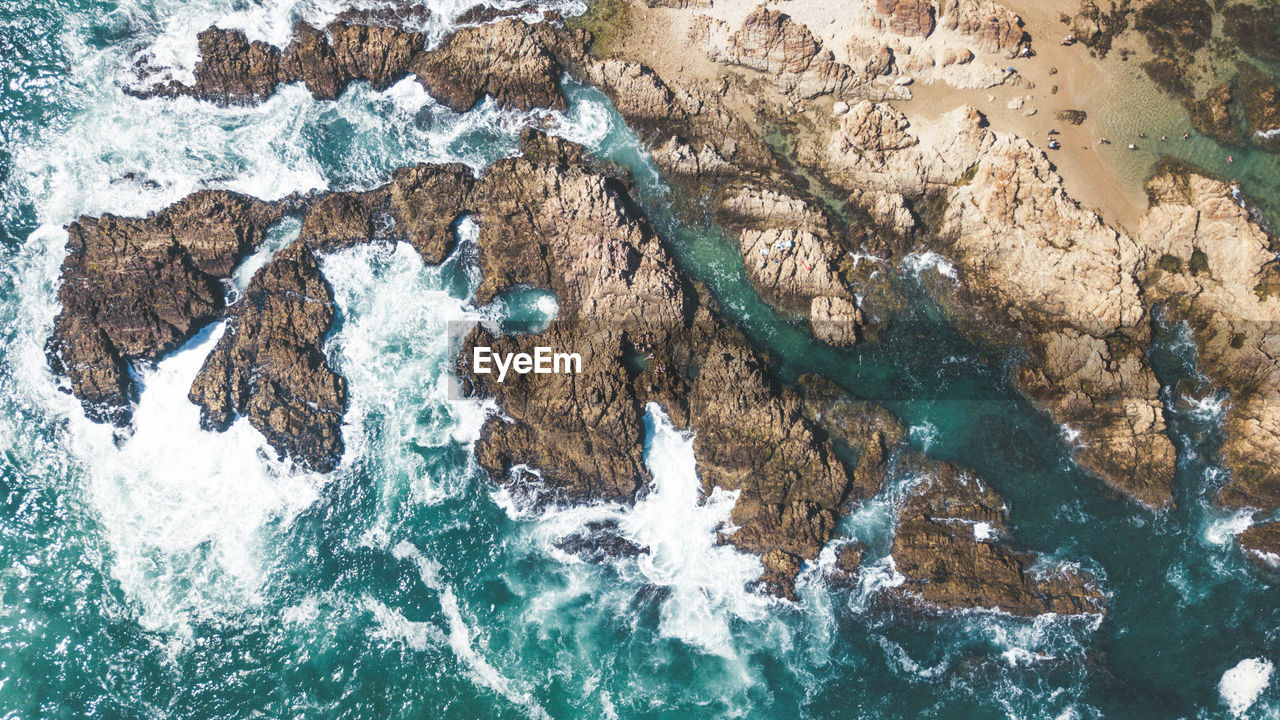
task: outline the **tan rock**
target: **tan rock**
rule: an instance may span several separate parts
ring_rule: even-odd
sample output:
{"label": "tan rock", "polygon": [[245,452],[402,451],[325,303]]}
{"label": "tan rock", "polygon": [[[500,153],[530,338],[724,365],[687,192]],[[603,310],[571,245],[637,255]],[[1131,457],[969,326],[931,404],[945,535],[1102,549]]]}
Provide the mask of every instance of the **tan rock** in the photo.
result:
{"label": "tan rock", "polygon": [[850,346],[857,343],[859,327],[862,323],[862,313],[849,299],[823,296],[813,298],[809,312],[810,324],[816,338],[835,346]]}

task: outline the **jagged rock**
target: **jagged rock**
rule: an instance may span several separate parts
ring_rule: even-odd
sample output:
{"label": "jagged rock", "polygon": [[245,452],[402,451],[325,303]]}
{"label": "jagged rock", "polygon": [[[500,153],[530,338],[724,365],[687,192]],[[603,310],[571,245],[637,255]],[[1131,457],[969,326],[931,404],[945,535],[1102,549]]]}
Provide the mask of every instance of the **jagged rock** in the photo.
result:
{"label": "jagged rock", "polygon": [[1019,374],[1019,387],[1030,397],[1047,406],[1053,419],[1083,439],[1075,454],[1076,461],[1101,477],[1111,486],[1148,505],[1163,508],[1172,502],[1172,474],[1176,456],[1167,434],[1159,393],[1160,387],[1145,356],[1144,345],[1117,334],[1103,339],[1069,328],[1034,335],[1029,344],[1031,359]]}
{"label": "jagged rock", "polygon": [[888,26],[896,33],[909,36],[928,37],[933,31],[935,27],[934,9],[931,2],[927,0],[876,0],[876,10],[880,13],[888,16]]}
{"label": "jagged rock", "polygon": [[[558,83],[565,70],[547,47],[567,41],[570,35],[510,19],[494,23],[460,29],[435,48],[424,51],[425,35],[395,27],[336,21],[321,30],[301,23],[295,26],[293,39],[283,51],[260,42],[248,44],[242,32],[210,28],[200,34],[202,58],[197,66],[194,86],[173,82],[138,93],[142,95],[189,95],[221,104],[259,102],[274,93],[280,83],[301,81],[317,99],[334,100],[352,81],[366,81],[380,91],[412,73],[436,100],[461,113],[490,94],[500,106],[526,110],[541,107],[564,109],[568,106]],[[572,42],[580,46],[581,37]]]}
{"label": "jagged rock", "polygon": [[862,323],[862,314],[852,302],[844,298],[823,296],[813,298],[809,312],[810,324],[816,338],[835,346],[850,346],[856,344],[860,327]]}
{"label": "jagged rock", "polygon": [[1274,150],[1280,149],[1280,85],[1256,69],[1246,65],[1241,70],[1241,96],[1245,118],[1251,141]]}
{"label": "jagged rock", "polygon": [[1280,342],[1280,295],[1280,273],[1274,251],[1276,240],[1260,227],[1225,183],[1178,167],[1167,167],[1147,184],[1152,205],[1138,232],[1147,253],[1144,286],[1152,301],[1160,303],[1170,319],[1187,321],[1199,347],[1198,360],[1202,371],[1217,385],[1232,393],[1224,421],[1225,438],[1221,452],[1230,475],[1221,492],[1220,501],[1229,507],[1250,507],[1268,511],[1280,506],[1280,475],[1274,459],[1280,455]]}
{"label": "jagged rock", "polygon": [[828,94],[842,94],[855,83],[855,75],[850,67],[835,60],[833,53],[823,49],[821,43],[807,27],[794,21],[790,16],[761,4],[745,17],[737,30],[729,34],[723,22],[704,17],[693,29],[693,42],[704,46],[714,59],[751,68],[774,77],[780,89],[786,92],[794,91],[807,98]]}
{"label": "jagged rock", "polygon": [[1262,570],[1274,573],[1280,569],[1280,522],[1266,522],[1252,525],[1236,537],[1240,546],[1245,552],[1247,557],[1258,565]]}
{"label": "jagged rock", "polygon": [[785,14],[761,4],[746,17],[741,26],[729,39],[730,59],[734,62],[763,72],[775,74],[782,73],[800,74],[807,69],[821,50],[821,44],[804,26],[794,22]]}
{"label": "jagged rock", "polygon": [[[930,244],[956,264],[956,281],[937,290],[962,324],[994,341],[1020,331],[1028,341],[1030,360],[1019,378],[1020,387],[1061,422],[1082,434],[1077,459],[1113,486],[1157,507],[1172,502],[1173,447],[1166,435],[1158,384],[1141,349],[1149,334],[1146,311],[1136,279],[1142,253],[1131,238],[1112,229],[1068,197],[1045,155],[1025,141],[992,133],[978,110],[962,107],[933,122],[914,126],[888,105],[863,102],[852,107],[826,139],[817,137],[797,148],[799,160],[850,191],[850,201],[867,203],[898,195],[938,209],[924,218],[931,226]],[[896,217],[889,207],[872,213],[886,219]],[[913,228],[910,219],[897,220],[904,234]],[[967,320],[976,309],[983,315],[979,322]]]}
{"label": "jagged rock", "polygon": [[865,500],[879,492],[883,485],[890,452],[906,440],[907,431],[888,410],[879,405],[851,400],[846,393],[829,380],[818,376],[807,375],[800,378],[806,416],[828,436],[834,450],[850,468],[853,483],[850,489],[850,499]]}
{"label": "jagged rock", "polygon": [[620,534],[620,530],[617,523],[613,521],[589,522],[582,532],[570,535],[556,540],[554,544],[556,548],[590,562],[599,563],[618,558],[633,558],[650,552],[649,548],[638,545]]}
{"label": "jagged rock", "polygon": [[814,559],[833,535],[853,486],[849,472],[829,447],[819,439],[805,413],[801,398],[794,391],[774,389],[763,366],[744,345],[716,341],[706,352],[688,399],[700,474],[705,486],[741,491],[730,518],[739,529],[727,538],[732,545],[761,555],[765,560],[765,580],[774,592],[787,597],[795,597],[791,583],[802,559]]}
{"label": "jagged rock", "polygon": [[564,70],[537,35],[545,33],[519,20],[508,19],[496,23],[460,29],[449,37],[437,48],[419,55],[411,64],[411,70],[433,98],[459,112],[469,109],[487,95],[492,96],[499,105],[524,110],[539,108],[567,109],[567,102],[558,84]]}
{"label": "jagged rock", "polygon": [[1006,548],[1005,502],[979,478],[943,463],[914,490],[900,512],[892,552],[897,570],[906,581],[892,591],[908,602],[920,601],[939,609],[989,608],[1027,617],[1051,612],[1068,615],[1103,612],[1104,600],[1088,575],[1069,567],[1042,569],[1036,566],[1036,556]]}
{"label": "jagged rock", "polygon": [[1000,138],[977,163],[972,182],[953,190],[940,233],[956,239],[949,252],[966,273],[965,290],[1013,321],[1031,326],[1031,361],[1019,377],[1021,389],[1049,409],[1055,420],[1081,432],[1084,442],[1076,458],[1113,486],[1146,503],[1159,507],[1171,503],[1174,451],[1166,433],[1158,386],[1142,348],[1149,335],[1145,309],[1134,277],[1140,253],[1132,239],[1104,225],[1094,213],[1083,209],[1067,196],[1046,158],[1026,141]]}
{"label": "jagged rock", "polygon": [[990,0],[939,0],[939,24],[943,27],[971,37],[979,50],[989,53],[998,53],[1010,57],[1016,57],[1025,39],[1022,20],[1009,9]]}
{"label": "jagged rock", "polygon": [[[642,462],[642,409],[650,393],[643,387],[675,380],[675,374],[654,378],[667,362],[671,335],[683,325],[685,297],[681,282],[648,225],[635,214],[618,180],[584,169],[580,149],[553,140],[540,147],[527,136],[524,156],[496,162],[486,173],[476,191],[480,225],[481,303],[513,285],[543,287],[556,293],[560,308],[556,323],[540,334],[493,337],[481,327],[471,336],[460,358],[460,375],[474,392],[494,396],[510,421],[490,420],[476,446],[477,459],[499,479],[521,464],[537,468],[549,499],[630,499],[648,476]],[[538,345],[581,354],[582,374],[516,375],[499,384],[494,376],[472,373],[470,352],[475,345],[493,346],[495,352],[530,352]],[[628,368],[629,350],[648,336],[659,351],[648,372],[637,375]],[[667,408],[678,419],[678,409]]]}
{"label": "jagged rock", "polygon": [[310,250],[304,242],[295,242],[275,255],[252,279],[243,298],[230,308],[227,328],[193,382],[188,397],[201,408],[201,425],[208,430],[226,431],[237,416],[244,416],[282,456],[286,456],[303,466],[321,472],[332,471],[342,456],[341,422],[346,406],[346,381],[329,367],[321,347],[334,319],[333,295]]}
{"label": "jagged rock", "polygon": [[[211,27],[197,35],[201,59],[194,69],[196,84],[189,92],[197,98],[225,104],[259,102],[271,94],[282,80],[280,65],[280,50],[262,41],[248,42],[243,31]],[[171,83],[169,87],[178,95],[181,87]]]}
{"label": "jagged rock", "polygon": [[143,219],[121,218],[110,214],[97,218],[82,217],[68,228],[67,256],[63,263],[59,299],[62,306],[45,352],[55,373],[69,377],[71,393],[81,400],[89,417],[123,426],[129,421],[134,390],[128,364],[137,360],[153,361],[178,347],[221,313],[225,303],[222,282],[229,278],[235,265],[260,242],[267,227],[278,219],[284,204],[264,202],[226,191],[202,191],[187,197],[159,213]]}

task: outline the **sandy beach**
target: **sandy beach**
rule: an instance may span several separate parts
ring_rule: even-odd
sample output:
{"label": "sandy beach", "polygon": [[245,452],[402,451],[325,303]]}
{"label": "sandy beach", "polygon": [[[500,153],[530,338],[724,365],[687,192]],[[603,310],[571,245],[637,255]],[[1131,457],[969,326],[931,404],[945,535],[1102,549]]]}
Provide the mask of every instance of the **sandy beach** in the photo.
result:
{"label": "sandy beach", "polygon": [[[1004,3],[1020,16],[1032,41],[1033,56],[1013,59],[973,48],[972,74],[1014,68],[1016,77],[993,87],[959,87],[939,72],[924,71],[909,87],[911,98],[891,102],[914,122],[934,118],[965,104],[983,112],[996,132],[1025,138],[1044,151],[1061,175],[1068,194],[1112,224],[1132,231],[1148,205],[1143,185],[1162,152],[1160,137],[1166,134],[1169,143],[1182,142],[1182,133],[1191,129],[1184,110],[1151,83],[1140,68],[1143,48],[1129,46],[1130,60],[1120,60],[1119,47],[1106,58],[1093,57],[1089,49],[1079,43],[1066,47],[1059,43],[1069,31],[1059,15],[1076,10],[1074,3],[1038,3],[1027,0]],[[730,73],[752,76],[751,70],[723,65],[697,53],[670,53],[671,37],[685,37],[697,16],[706,15],[736,27],[759,3],[755,0],[717,0],[713,6],[676,9],[634,7],[633,33],[626,38],[629,56],[642,58],[662,74],[707,79]],[[841,62],[849,61],[849,39],[867,33],[866,8],[839,8],[829,2],[771,4],[806,26]],[[940,29],[926,41],[912,40],[935,51],[960,42]],[[1087,110],[1084,123],[1075,126],[1059,118],[1060,111]],[[833,101],[829,97],[809,101],[807,111],[829,112]],[[1047,145],[1054,136],[1062,147],[1052,151]]]}

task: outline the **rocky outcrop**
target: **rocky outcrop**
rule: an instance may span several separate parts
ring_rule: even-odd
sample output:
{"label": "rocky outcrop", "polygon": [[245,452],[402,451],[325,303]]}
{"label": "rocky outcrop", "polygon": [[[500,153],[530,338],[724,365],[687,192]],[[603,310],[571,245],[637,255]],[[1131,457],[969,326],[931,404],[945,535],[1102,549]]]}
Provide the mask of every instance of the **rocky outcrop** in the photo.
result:
{"label": "rocky outcrop", "polygon": [[1104,599],[1089,575],[1070,567],[1048,567],[1029,554],[1007,548],[1006,503],[980,479],[943,463],[913,490],[900,512],[892,549],[895,566],[906,581],[892,591],[908,602],[922,602],[932,608],[951,609],[986,608],[1024,616],[1052,613],[1068,615],[1103,612]]}
{"label": "rocky outcrop", "polygon": [[[553,289],[561,305],[556,321],[542,333],[500,336],[482,328],[474,333],[460,357],[459,373],[469,391],[494,396],[505,417],[489,421],[476,448],[477,460],[497,477],[521,485],[544,500],[631,499],[649,480],[643,461],[643,407],[658,402],[678,424],[693,428],[700,475],[708,492],[715,487],[742,491],[731,521],[740,528],[725,540],[765,558],[765,586],[787,597],[802,560],[814,558],[832,535],[852,486],[848,471],[814,431],[795,392],[776,388],[767,369],[736,333],[724,325],[674,270],[673,263],[643,219],[636,215],[620,181],[585,169],[579,148],[557,142],[527,140],[523,157],[497,162],[480,181],[474,195],[481,229],[479,260],[484,281],[478,294],[482,301],[514,285]],[[472,373],[469,351],[479,344],[501,352],[532,352],[536,346],[571,349],[581,355],[582,373],[509,377],[501,384],[491,375]]]}
{"label": "rocky outcrop", "polygon": [[1229,106],[1232,100],[1231,84],[1223,84],[1212,89],[1202,97],[1187,101],[1193,124],[1199,132],[1227,143],[1238,143],[1242,139],[1230,114]]}
{"label": "rocky outcrop", "polygon": [[872,497],[883,487],[891,453],[906,440],[907,431],[885,407],[870,403],[851,400],[845,392],[829,380],[819,376],[807,375],[800,378],[806,416],[825,434],[834,451],[850,469],[852,480],[849,500],[864,500]]}
{"label": "rocky outcrop", "polygon": [[137,93],[142,95],[189,96],[225,105],[261,102],[284,83],[302,82],[317,99],[334,100],[351,82],[364,81],[381,91],[412,73],[435,99],[461,113],[488,95],[501,106],[527,110],[540,107],[564,109],[567,105],[558,83],[564,69],[546,48],[569,35],[535,27],[515,19],[459,29],[438,47],[426,51],[424,35],[396,27],[338,20],[321,29],[302,24],[296,25],[291,43],[282,50],[258,41],[248,43],[242,31],[210,28],[199,34],[201,58],[196,67],[193,86],[174,81]]}
{"label": "rocky outcrop", "polygon": [[732,29],[723,21],[704,16],[698,17],[691,30],[691,43],[704,47],[712,59],[753,69],[770,77],[782,92],[795,92],[806,99],[829,94],[842,95],[856,85],[858,79],[853,69],[843,63],[837,62],[833,53],[825,48],[810,30],[784,13],[761,4],[745,17],[739,27]]}
{"label": "rocky outcrop", "polygon": [[1241,70],[1240,80],[1241,88],[1241,100],[1250,141],[1274,151],[1280,150],[1280,84],[1265,75],[1251,66],[1243,66]]}
{"label": "rocky outcrop", "polygon": [[1253,525],[1237,536],[1237,541],[1248,557],[1264,571],[1274,573],[1280,569],[1280,522],[1267,522]]}
{"label": "rocky outcrop", "polygon": [[1009,9],[990,0],[941,0],[939,4],[939,23],[942,27],[958,32],[971,38],[976,48],[983,52],[1001,54],[1007,57],[1016,57],[1024,43],[1029,42],[1022,28],[1023,23],[1019,17]]}
{"label": "rocky outcrop", "polygon": [[948,252],[963,270],[965,291],[987,308],[999,310],[999,316],[1028,329],[1031,360],[1019,376],[1019,386],[1031,397],[1048,408],[1054,419],[1081,433],[1084,441],[1076,454],[1078,461],[1118,489],[1150,505],[1161,507],[1171,503],[1174,449],[1167,436],[1158,384],[1143,351],[1150,337],[1146,313],[1135,277],[1139,255],[1136,244],[1069,199],[1045,158],[1025,141],[1000,138],[977,163],[971,182],[953,191],[939,232],[952,240]]}
{"label": "rocky outcrop", "polygon": [[346,406],[346,381],[330,368],[321,348],[334,318],[333,295],[312,253],[303,242],[294,241],[254,275],[243,298],[230,308],[226,329],[191,386],[189,399],[201,407],[201,424],[206,430],[225,431],[239,415],[261,432],[280,455],[319,472],[332,471],[342,456],[341,422]]}
{"label": "rocky outcrop", "polygon": [[[476,447],[477,460],[500,480],[521,467],[536,468],[541,491],[548,500],[631,499],[648,476],[642,461],[643,403],[668,398],[667,385],[681,381],[674,369],[666,373],[674,336],[686,323],[685,290],[652,231],[635,213],[619,181],[585,169],[579,148],[552,141],[537,147],[526,141],[524,156],[498,162],[488,170],[476,192],[481,232],[479,260],[483,281],[477,297],[482,302],[513,286],[534,286],[554,291],[560,304],[557,319],[546,331],[536,334],[497,336],[478,328],[460,356],[459,374],[472,392],[495,397],[507,420],[491,419]],[[537,345],[580,354],[582,373],[514,376],[498,383],[494,376],[472,373],[470,352],[475,345],[491,346],[495,352],[532,352]],[[657,349],[642,371],[634,360],[641,345]],[[682,414],[668,401],[663,404],[676,419]]]}
{"label": "rocky outcrop", "polygon": [[459,112],[469,109],[487,95],[493,97],[500,106],[528,110],[536,108],[566,109],[567,103],[559,87],[560,77],[566,72],[549,50],[547,39],[554,35],[517,20],[506,20],[498,23],[462,29],[449,36],[437,49],[420,54],[409,67],[433,98]]}
{"label": "rocky outcrop", "polygon": [[811,327],[816,338],[834,346],[850,346],[856,344],[863,319],[861,312],[850,300],[838,297],[821,296],[813,298],[808,313]]}
{"label": "rocky outcrop", "polygon": [[794,391],[775,388],[763,364],[742,345],[718,340],[706,349],[689,395],[690,425],[696,431],[695,449],[704,486],[741,490],[730,520],[739,528],[727,538],[732,545],[761,555],[765,566],[765,584],[780,595],[793,596],[791,583],[803,560],[814,559],[833,536],[853,487],[848,471],[828,445],[821,441],[805,414],[801,397]]}
{"label": "rocky outcrop", "polygon": [[267,227],[279,218],[284,204],[264,202],[226,191],[201,191],[148,218],[136,219],[105,215],[99,218],[82,217],[68,228],[67,256],[63,263],[59,299],[62,307],[46,350],[52,368],[69,380],[69,391],[83,402],[87,416],[123,426],[130,420],[134,386],[129,365],[136,361],[154,361],[184,343],[205,325],[220,316],[225,305],[223,281],[229,278],[236,264],[260,242]]}
{"label": "rocky outcrop", "polygon": [[[1068,197],[1046,157],[1026,141],[991,133],[978,110],[963,107],[932,123],[912,126],[901,113],[888,106],[864,101],[852,107],[824,139],[820,136],[796,149],[799,160],[850,192],[850,202],[866,202],[874,197],[887,206],[883,219],[899,217],[891,208],[908,203],[930,208],[922,238],[930,248],[950,258],[956,266],[956,283],[939,285],[935,290],[960,324],[991,341],[1021,334],[1029,350],[1029,361],[1018,377],[1021,390],[1082,437],[1076,459],[1117,489],[1155,507],[1171,503],[1174,448],[1167,437],[1158,385],[1143,351],[1149,338],[1148,315],[1136,279],[1143,254],[1131,238],[1108,227]],[[898,228],[905,236],[917,227],[915,218],[907,217]],[[982,320],[970,320],[977,310]]]}
{"label": "rocky outcrop", "polygon": [[876,10],[887,17],[888,27],[895,33],[910,36],[927,37],[935,30],[936,22],[932,3],[928,0],[876,0]]}
{"label": "rocky outcrop", "polygon": [[1147,187],[1153,203],[1138,232],[1147,254],[1144,287],[1171,320],[1188,322],[1199,348],[1198,360],[1201,370],[1218,386],[1230,391],[1232,399],[1225,413],[1222,458],[1230,473],[1219,498],[1228,507],[1250,507],[1269,511],[1280,506],[1280,474],[1273,459],[1280,455],[1280,342],[1280,270],[1275,255],[1276,241],[1258,225],[1224,182],[1172,166],[1156,176]]}

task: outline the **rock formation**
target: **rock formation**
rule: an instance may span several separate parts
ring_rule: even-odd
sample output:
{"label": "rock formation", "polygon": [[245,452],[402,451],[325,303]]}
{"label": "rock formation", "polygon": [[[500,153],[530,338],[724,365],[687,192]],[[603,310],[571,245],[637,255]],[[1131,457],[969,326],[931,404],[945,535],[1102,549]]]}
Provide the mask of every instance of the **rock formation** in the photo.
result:
{"label": "rock formation", "polygon": [[264,202],[226,191],[201,191],[148,218],[135,219],[106,215],[99,218],[81,218],[68,227],[67,256],[62,265],[61,308],[46,350],[54,371],[68,378],[70,392],[81,400],[89,417],[123,426],[129,422],[135,390],[129,367],[135,361],[155,361],[191,338],[201,327],[220,316],[225,305],[223,282],[229,278],[235,266],[260,242],[267,227],[279,218],[284,205]]}
{"label": "rock formation", "polygon": [[199,34],[201,58],[195,69],[193,86],[173,81],[141,91],[140,95],[190,96],[224,105],[261,102],[284,83],[302,82],[317,99],[333,100],[355,81],[368,81],[373,88],[381,91],[412,73],[437,101],[458,111],[466,110],[488,94],[502,106],[525,110],[541,107],[564,108],[566,103],[558,83],[564,71],[536,36],[556,36],[515,19],[463,28],[451,35],[438,48],[424,49],[425,36],[399,28],[338,20],[321,29],[302,24],[296,25],[291,43],[281,50],[261,42],[248,43],[242,31],[210,28]]}
{"label": "rock formation", "polygon": [[1280,505],[1280,474],[1274,461],[1280,451],[1280,331],[1280,270],[1275,255],[1276,242],[1254,220],[1226,183],[1180,168],[1170,166],[1147,185],[1153,204],[1139,232],[1147,254],[1145,289],[1171,320],[1188,322],[1197,343],[1200,368],[1217,385],[1228,390],[1232,396],[1224,421],[1223,462],[1232,473],[1219,498],[1228,507],[1250,507],[1269,511]]}
{"label": "rock formation", "polygon": [[[913,206],[935,208],[924,220],[922,240],[957,264],[956,285],[942,290],[942,299],[963,326],[976,311],[983,320],[968,326],[991,342],[1016,334],[1025,337],[1030,360],[1019,376],[1019,386],[1061,423],[1080,433],[1084,441],[1076,458],[1114,487],[1157,508],[1171,503],[1174,448],[1166,435],[1159,386],[1143,352],[1149,338],[1148,317],[1136,279],[1142,252],[1131,238],[1107,226],[1068,197],[1046,158],[1026,141],[999,135],[986,128],[985,118],[973,108],[959,108],[933,123],[913,126],[897,109],[863,100],[841,117],[826,137],[819,135],[797,148],[798,159],[850,193],[850,202],[876,200],[889,208]],[[905,234],[917,228],[915,217],[907,217],[899,230]],[[891,210],[879,214],[886,223],[900,216]]]}
{"label": "rock formation", "polygon": [[[551,289],[561,303],[557,321],[541,333],[505,335],[480,327],[467,341],[459,371],[468,390],[493,396],[504,413],[489,420],[476,447],[477,460],[500,482],[513,482],[549,500],[630,499],[645,486],[643,407],[657,401],[679,425],[692,428],[703,487],[740,491],[727,541],[762,556],[765,586],[788,597],[797,571],[829,542],[844,511],[879,488],[889,450],[901,433],[878,410],[834,402],[830,392],[781,386],[769,367],[719,315],[714,302],[682,275],[637,210],[623,178],[590,167],[578,147],[533,134],[522,139],[522,156],[498,162],[477,181],[461,167],[402,168],[382,189],[309,198],[300,239],[259,274],[191,391],[212,428],[243,412],[281,452],[316,468],[331,467],[341,451],[337,422],[345,401],[342,383],[315,352],[331,319],[331,302],[313,255],[369,240],[404,240],[436,263],[453,248],[458,217],[469,214],[478,220],[479,303],[522,285]],[[1093,255],[1125,244],[1064,198],[1055,176],[1024,145],[989,133],[974,110],[952,116],[960,131],[940,126],[927,144],[889,107],[863,102],[815,145],[797,149],[802,169],[769,146],[744,86],[665,77],[635,61],[589,57],[583,34],[510,20],[460,30],[430,51],[414,33],[346,18],[321,31],[300,25],[287,48],[274,49],[225,31],[209,30],[193,87],[170,83],[151,92],[233,103],[260,101],[283,82],[302,82],[319,98],[333,98],[356,79],[382,88],[412,73],[437,101],[462,111],[489,95],[506,108],[565,107],[558,81],[565,72],[604,89],[627,120],[654,148],[653,159],[676,186],[707,202],[716,221],[740,243],[753,284],[778,307],[809,313],[816,335],[835,345],[856,342],[864,316],[850,289],[849,256],[879,242],[876,222],[902,240],[915,232],[912,204],[948,185],[950,209],[925,220],[973,274],[994,271],[999,281],[967,288],[968,300],[1035,331],[1068,337],[1067,349],[1045,351],[1043,364],[1057,370],[1059,356],[1087,346],[1103,358],[1062,371],[1078,381],[1071,398],[1048,398],[1052,410],[1103,405],[1102,440],[1114,433],[1115,477],[1136,471],[1125,451],[1160,433],[1162,420],[1127,412],[1147,399],[1146,366],[1129,367],[1118,338],[1141,342],[1142,307],[1135,314],[1124,278],[1113,272],[1120,295],[1097,302],[1092,286],[1062,300],[1063,275],[1095,270]],[[735,28],[706,23],[698,31],[724,62],[780,78],[775,90],[790,98],[842,93],[861,78],[802,25],[762,5]],[[905,516],[904,557],[925,546],[942,548],[959,575],[1001,565],[1002,588],[988,595],[913,570],[916,595],[947,608],[982,602],[1014,612],[1085,611],[1089,592],[1075,575],[1061,585],[1028,575],[1023,555],[975,549]],[[496,380],[470,371],[468,350],[482,343],[508,353],[543,345],[571,348],[582,355],[583,373]],[[1015,53],[1024,41],[1017,17],[990,2],[953,0],[940,7],[938,25],[971,38],[986,52]],[[909,507],[921,518],[940,514],[965,496],[943,472],[936,491]],[[1011,195],[965,188],[975,173],[1003,177],[1032,202],[1025,210]],[[884,12],[925,36],[921,3],[897,2]],[[1040,237],[1016,226],[1042,215],[1070,229]],[[866,58],[866,71],[884,72],[893,56],[876,48]],[[1002,256],[1001,233],[1011,233],[1022,248],[1018,263]],[[849,205],[812,191],[814,181],[848,191]],[[991,210],[992,221],[962,213],[961,201]],[[191,325],[224,315],[211,305]],[[1100,390],[1098,373],[1124,376]],[[1067,250],[1084,235],[1084,259]],[[983,496],[984,518],[996,507]]]}
{"label": "rock formation", "polygon": [[294,241],[254,275],[243,298],[228,310],[228,326],[191,386],[189,399],[201,407],[201,424],[207,430],[226,431],[238,415],[246,418],[282,456],[290,457],[303,466],[322,472],[332,471],[342,456],[341,422],[346,406],[346,382],[329,367],[321,348],[334,318],[333,296],[311,251],[301,241]]}
{"label": "rock formation", "polygon": [[903,35],[927,37],[932,33],[936,25],[934,6],[927,0],[876,0],[876,11],[888,17],[888,26],[895,32]]}
{"label": "rock formation", "polygon": [[986,608],[1027,616],[1051,613],[1070,615],[1101,612],[1105,600],[1088,575],[1072,569],[1039,567],[1035,557],[1006,548],[1005,503],[980,479],[943,463],[914,489],[901,512],[892,550],[896,568],[906,581],[893,590],[909,601],[916,600],[935,608]]}
{"label": "rock formation", "polygon": [[1269,522],[1252,525],[1237,537],[1240,546],[1246,551],[1246,556],[1257,564],[1264,571],[1273,573],[1280,569],[1280,522]]}

